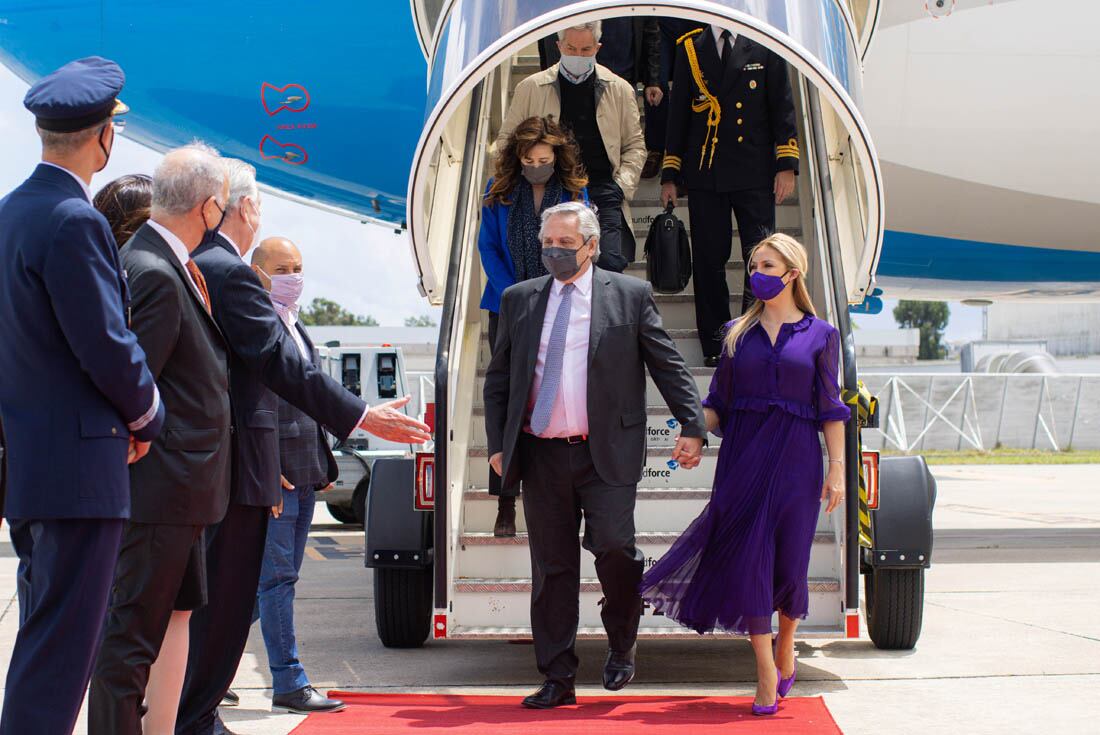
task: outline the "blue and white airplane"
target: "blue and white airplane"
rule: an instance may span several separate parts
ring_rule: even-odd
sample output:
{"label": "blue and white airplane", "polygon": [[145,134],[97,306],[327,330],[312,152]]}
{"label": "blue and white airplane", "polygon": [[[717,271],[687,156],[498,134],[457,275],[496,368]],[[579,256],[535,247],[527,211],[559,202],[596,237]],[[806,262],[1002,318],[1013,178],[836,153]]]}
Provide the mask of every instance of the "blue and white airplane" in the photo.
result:
{"label": "blue and white airplane", "polygon": [[[1100,74],[1100,46],[1095,40],[1100,4],[1090,0],[866,0],[847,3],[865,31],[863,112],[878,152],[886,198],[885,235],[877,264],[877,285],[888,297],[988,300],[1028,298],[1100,299],[1100,146],[1096,146],[1100,105],[1092,91]],[[80,0],[52,3],[0,0],[0,60],[28,82],[71,59],[95,53],[117,59],[128,73],[124,98],[132,108],[125,134],[160,151],[198,137],[257,166],[262,183],[285,195],[320,207],[403,226],[410,169],[425,120],[427,64],[437,23],[455,1],[371,2],[332,0],[313,8],[278,0],[252,2]]]}

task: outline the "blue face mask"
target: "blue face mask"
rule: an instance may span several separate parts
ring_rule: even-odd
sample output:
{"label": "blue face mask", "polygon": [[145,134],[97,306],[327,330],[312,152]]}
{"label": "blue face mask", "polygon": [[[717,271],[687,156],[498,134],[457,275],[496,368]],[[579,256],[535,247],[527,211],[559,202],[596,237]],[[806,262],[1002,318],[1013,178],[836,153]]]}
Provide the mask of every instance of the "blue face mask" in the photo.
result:
{"label": "blue face mask", "polygon": [[782,280],[786,273],[781,276],[775,276],[756,271],[751,274],[750,279],[750,288],[754,296],[758,299],[765,301],[774,298],[783,291],[787,284]]}
{"label": "blue face mask", "polygon": [[595,69],[596,60],[594,56],[575,56],[562,54],[560,61],[561,67],[571,75],[566,77],[570,82],[577,83],[583,82],[591,73]]}

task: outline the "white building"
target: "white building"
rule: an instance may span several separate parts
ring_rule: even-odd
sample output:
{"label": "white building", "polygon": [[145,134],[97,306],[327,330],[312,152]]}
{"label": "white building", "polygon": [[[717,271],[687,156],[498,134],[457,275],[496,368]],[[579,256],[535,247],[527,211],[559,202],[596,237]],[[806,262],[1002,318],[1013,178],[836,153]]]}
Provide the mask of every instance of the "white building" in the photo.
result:
{"label": "white building", "polygon": [[986,340],[1041,340],[1046,342],[1048,352],[1056,356],[1083,356],[1100,354],[1100,303],[1040,303],[1028,301],[1013,302],[998,302],[987,307],[987,321]]}

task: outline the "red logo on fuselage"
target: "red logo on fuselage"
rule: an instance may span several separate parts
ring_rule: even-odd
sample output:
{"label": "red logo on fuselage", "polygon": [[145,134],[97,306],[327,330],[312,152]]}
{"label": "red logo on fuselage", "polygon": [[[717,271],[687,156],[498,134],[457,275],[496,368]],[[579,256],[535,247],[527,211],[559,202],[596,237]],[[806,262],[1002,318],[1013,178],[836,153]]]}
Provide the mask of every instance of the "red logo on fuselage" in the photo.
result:
{"label": "red logo on fuselage", "polygon": [[309,107],[311,99],[308,91],[300,84],[290,84],[280,87],[264,82],[261,86],[261,102],[268,115],[273,116],[283,111],[296,112],[303,112]]}

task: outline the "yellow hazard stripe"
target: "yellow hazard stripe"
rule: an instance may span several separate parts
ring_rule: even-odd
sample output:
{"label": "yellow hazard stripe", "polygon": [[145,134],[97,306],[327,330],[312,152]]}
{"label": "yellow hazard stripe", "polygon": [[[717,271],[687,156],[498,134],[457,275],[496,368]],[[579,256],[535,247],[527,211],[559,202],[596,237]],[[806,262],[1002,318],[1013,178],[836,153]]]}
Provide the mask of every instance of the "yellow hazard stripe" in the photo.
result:
{"label": "yellow hazard stripe", "polygon": [[861,380],[856,391],[843,390],[842,401],[852,409],[852,418],[857,421],[857,433],[859,465],[858,486],[858,507],[859,545],[866,548],[872,547],[870,514],[868,504],[869,500],[862,458],[862,451],[861,430],[868,422],[876,407],[877,398],[872,395]]}

